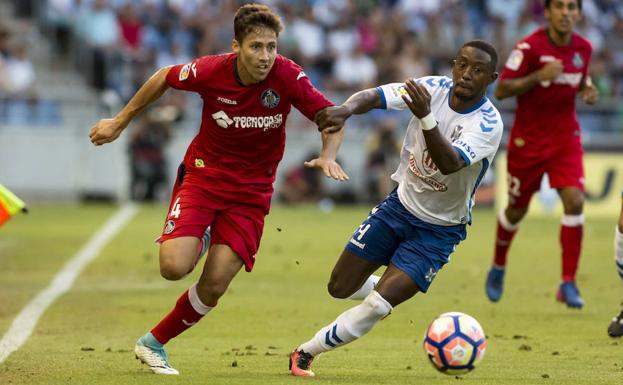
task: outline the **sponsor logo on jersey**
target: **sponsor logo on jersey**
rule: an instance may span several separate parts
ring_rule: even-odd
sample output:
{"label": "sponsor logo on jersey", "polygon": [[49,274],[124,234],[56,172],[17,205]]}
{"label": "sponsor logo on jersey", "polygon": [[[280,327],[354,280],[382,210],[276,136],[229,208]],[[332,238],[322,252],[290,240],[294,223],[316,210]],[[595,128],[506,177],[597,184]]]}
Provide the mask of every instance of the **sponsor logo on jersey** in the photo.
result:
{"label": "sponsor logo on jersey", "polygon": [[433,188],[433,190],[440,192],[444,192],[448,189],[446,185],[429,176],[426,175],[418,169],[417,163],[415,157],[410,153],[409,160],[409,169],[414,175]]}
{"label": "sponsor logo on jersey", "polygon": [[271,89],[267,89],[262,93],[261,98],[262,105],[267,108],[272,108],[276,107],[279,103],[280,102],[280,98],[279,94],[275,91]]}
{"label": "sponsor logo on jersey", "polygon": [[545,63],[552,62],[556,60],[557,60],[555,56],[549,55],[544,55],[540,56],[539,60],[541,63]]}
{"label": "sponsor logo on jersey", "polygon": [[166,222],[164,230],[164,234],[169,234],[173,231],[175,227],[175,222],[172,220],[170,220]]}
{"label": "sponsor logo on jersey", "polygon": [[517,71],[520,67],[522,63],[524,57],[523,53],[520,49],[516,49],[511,52],[505,64],[506,68],[507,68],[513,71]]}
{"label": "sponsor logo on jersey", "polygon": [[513,140],[516,147],[523,147],[525,144],[525,140],[522,138],[517,138]]}
{"label": "sponsor logo on jersey", "polygon": [[197,158],[195,158],[195,163],[194,161],[195,167],[199,168],[203,168],[205,167],[205,163],[204,163],[203,159]]}
{"label": "sponsor logo on jersey", "polygon": [[233,123],[233,119],[232,121],[225,112],[221,110],[211,115],[219,127],[226,129]]}
{"label": "sponsor logo on jersey", "polygon": [[277,128],[283,124],[283,114],[279,113],[271,116],[235,116],[231,118],[223,111],[219,111],[211,115],[219,127],[226,129],[232,125],[236,128],[259,128],[265,131],[272,128]]}
{"label": "sponsor logo on jersey", "polygon": [[525,42],[522,42],[517,45],[518,50],[519,49],[530,49],[531,47],[529,43]]}
{"label": "sponsor logo on jersey", "polygon": [[458,140],[453,142],[453,145],[457,146],[463,149],[467,156],[471,158],[471,159],[475,159],[477,155],[470,145],[462,140]]}
{"label": "sponsor logo on jersey", "polygon": [[568,85],[574,87],[578,87],[581,81],[582,77],[582,72],[577,72],[579,73],[563,73],[556,77],[553,82],[555,84],[564,85]]}
{"label": "sponsor logo on jersey", "polygon": [[181,70],[179,74],[179,81],[185,81],[189,77],[191,70],[193,73],[193,75],[196,79],[196,64],[194,63],[189,63],[185,65],[184,65]]}
{"label": "sponsor logo on jersey", "polygon": [[428,151],[428,149],[425,149],[422,155],[422,164],[426,175],[429,176],[437,172],[439,170],[438,169]]}
{"label": "sponsor logo on jersey", "polygon": [[572,62],[575,67],[578,68],[578,69],[583,67],[584,66],[584,62],[582,57],[579,52],[575,52],[573,56]]}
{"label": "sponsor logo on jersey", "polygon": [[237,105],[238,104],[237,101],[229,99],[222,97],[218,96],[220,97],[217,97],[217,101],[227,104],[233,105]]}

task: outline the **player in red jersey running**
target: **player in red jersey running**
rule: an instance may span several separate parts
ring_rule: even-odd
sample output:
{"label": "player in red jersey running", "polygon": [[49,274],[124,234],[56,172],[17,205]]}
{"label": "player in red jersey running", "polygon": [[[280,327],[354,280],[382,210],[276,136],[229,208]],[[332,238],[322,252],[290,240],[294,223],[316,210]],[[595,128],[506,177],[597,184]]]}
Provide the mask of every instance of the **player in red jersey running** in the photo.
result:
{"label": "player in red jersey running", "polygon": [[[189,273],[210,243],[203,271],[198,282],[181,295],[172,311],[151,330],[139,339],[135,347],[136,356],[158,374],[179,374],[170,365],[163,345],[193,325],[214,308],[232,280],[244,265],[246,271],[252,270],[262,234],[265,216],[269,211],[277,166],[283,155],[285,143],[285,123],[292,104],[310,120],[315,120],[319,112],[333,105],[312,84],[300,67],[288,59],[277,54],[277,38],[282,29],[280,18],[267,5],[249,4],[239,8],[234,19],[233,53],[198,58],[190,63],[160,69],[142,86],[128,103],[114,118],[100,120],[90,131],[90,139],[96,146],[115,140],[138,113],[161,96],[170,87],[199,93],[203,100],[202,120],[200,131],[189,146],[178,174],[160,242],[160,268],[162,277],[176,281]],[[319,157],[306,163],[306,167],[321,168],[326,176],[339,180],[349,179],[335,159],[343,133],[340,126],[321,125],[323,146]]]}
{"label": "player in red jersey running", "polygon": [[518,42],[507,61],[495,93],[498,99],[517,96],[517,110],[507,149],[508,190],[509,202],[506,208],[500,212],[498,217],[494,260],[486,281],[486,292],[489,299],[495,303],[501,298],[508,250],[520,222],[527,212],[531,196],[539,189],[544,172],[548,174],[551,187],[557,189],[564,208],[560,232],[560,241],[562,249],[562,280],[556,298],[571,307],[580,308],[584,305],[575,281],[580,255],[583,229],[584,177],[580,131],[575,109],[576,94],[587,104],[597,103],[598,92],[591,82],[587,72],[592,50],[591,43],[572,30],[581,17],[582,0],[545,0],[545,14],[548,24]]}

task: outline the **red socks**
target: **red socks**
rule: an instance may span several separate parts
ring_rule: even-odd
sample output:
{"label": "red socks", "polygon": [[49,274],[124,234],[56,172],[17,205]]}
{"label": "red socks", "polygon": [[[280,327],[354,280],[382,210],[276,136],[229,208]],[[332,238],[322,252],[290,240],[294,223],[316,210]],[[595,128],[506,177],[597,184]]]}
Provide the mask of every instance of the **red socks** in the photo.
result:
{"label": "red socks", "polygon": [[185,331],[196,323],[213,308],[202,303],[197,294],[196,288],[196,284],[181,295],[172,311],[161,320],[151,331],[153,335],[160,343],[165,344],[171,339]]}
{"label": "red socks", "polygon": [[560,235],[560,240],[562,251],[562,280],[566,282],[569,281],[575,281],[576,273],[578,268],[582,244],[584,216],[582,215],[564,215],[561,222]]}
{"label": "red socks", "polygon": [[507,253],[513,238],[516,233],[518,228],[518,224],[512,225],[505,216],[504,210],[501,210],[498,216],[497,225],[495,245],[495,251],[493,264],[501,268],[505,268],[507,261]]}

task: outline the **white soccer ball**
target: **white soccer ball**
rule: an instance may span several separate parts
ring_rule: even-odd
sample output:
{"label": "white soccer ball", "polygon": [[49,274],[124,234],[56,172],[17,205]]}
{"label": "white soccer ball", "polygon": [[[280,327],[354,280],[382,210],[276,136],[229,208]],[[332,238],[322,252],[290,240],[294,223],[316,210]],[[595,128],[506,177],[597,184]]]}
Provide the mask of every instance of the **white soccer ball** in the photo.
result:
{"label": "white soccer ball", "polygon": [[423,347],[433,367],[443,373],[451,375],[465,374],[474,369],[484,356],[487,342],[485,334],[483,329],[476,319],[466,314],[458,312],[451,312],[442,314],[432,321],[426,332]]}

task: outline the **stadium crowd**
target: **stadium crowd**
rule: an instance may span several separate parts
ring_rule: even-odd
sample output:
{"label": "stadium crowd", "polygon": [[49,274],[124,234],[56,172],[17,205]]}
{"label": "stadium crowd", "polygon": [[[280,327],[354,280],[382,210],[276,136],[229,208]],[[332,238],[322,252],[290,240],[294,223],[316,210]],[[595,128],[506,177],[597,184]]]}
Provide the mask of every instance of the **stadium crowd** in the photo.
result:
{"label": "stadium crowd", "polygon": [[[363,0],[260,0],[279,11],[287,28],[280,38],[280,53],[293,59],[305,68],[308,75],[319,88],[329,92],[347,93],[373,85],[402,80],[410,76],[448,73],[450,60],[463,41],[477,36],[493,42],[505,59],[517,38],[527,34],[542,23],[542,0]],[[72,55],[92,87],[100,91],[112,90],[123,100],[127,100],[154,69],[162,66],[189,61],[192,57],[230,51],[232,32],[229,24],[234,12],[244,0],[20,0],[15,2],[18,14],[36,19],[51,40],[57,55]],[[623,95],[623,3],[613,0],[585,0],[583,6],[584,19],[577,31],[592,42],[594,50],[591,74],[603,97],[619,97]],[[23,54],[16,48],[2,48],[0,64],[18,60]],[[0,85],[0,94],[7,95],[7,88]]]}

